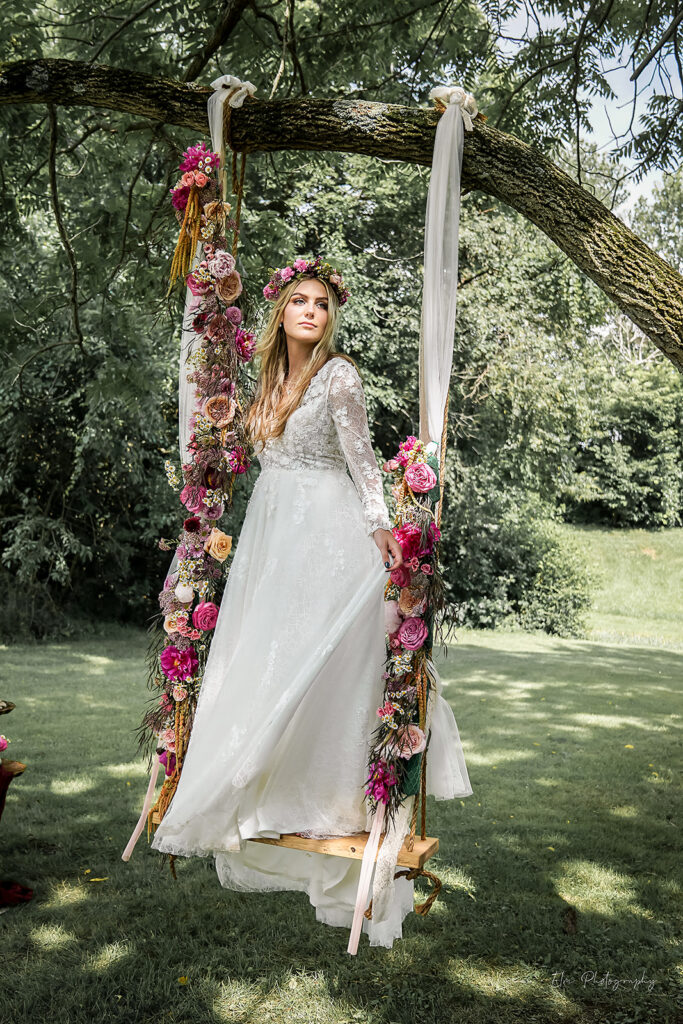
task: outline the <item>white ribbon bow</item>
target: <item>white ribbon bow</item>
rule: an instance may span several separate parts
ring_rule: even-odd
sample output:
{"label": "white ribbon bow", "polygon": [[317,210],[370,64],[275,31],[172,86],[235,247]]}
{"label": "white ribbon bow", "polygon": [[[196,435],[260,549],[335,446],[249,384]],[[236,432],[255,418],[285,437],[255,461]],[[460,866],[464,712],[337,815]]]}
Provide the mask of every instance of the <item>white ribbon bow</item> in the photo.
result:
{"label": "white ribbon bow", "polygon": [[223,106],[226,101],[234,108],[242,106],[247,95],[253,97],[256,87],[249,81],[244,82],[232,75],[223,75],[210,83],[215,92],[207,100],[207,110],[213,150],[223,156]]}
{"label": "white ribbon bow", "polygon": [[473,119],[478,113],[478,107],[474,96],[458,86],[439,86],[432,89],[428,95],[431,100],[437,99],[446,106],[454,104],[460,107],[465,128],[469,131],[473,131]]}

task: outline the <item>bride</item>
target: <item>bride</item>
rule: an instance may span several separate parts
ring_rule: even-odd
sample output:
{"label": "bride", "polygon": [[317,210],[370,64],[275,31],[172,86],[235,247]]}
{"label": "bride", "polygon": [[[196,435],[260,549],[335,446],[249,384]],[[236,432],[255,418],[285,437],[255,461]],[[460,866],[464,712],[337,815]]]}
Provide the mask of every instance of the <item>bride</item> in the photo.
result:
{"label": "bride", "polygon": [[[320,922],[350,928],[361,861],[246,841],[255,837],[278,838],[284,832],[319,837],[369,831],[373,820],[364,798],[369,741],[382,695],[385,652],[384,590],[388,573],[403,563],[401,548],[393,534],[368,426],[363,387],[355,361],[334,349],[340,308],[349,296],[338,272],[321,261],[296,260],[286,284],[277,274],[263,290],[274,306],[256,352],[261,358],[258,386],[244,423],[262,469],[251,495],[222,600],[179,784],[151,845],[159,851],[185,856],[213,856],[221,885],[238,890],[297,890],[306,892]],[[426,791],[444,800],[472,793],[455,720],[445,700],[438,694],[432,724]],[[413,882],[399,878],[389,915],[383,922],[363,921],[372,945],[391,946],[413,904]]]}

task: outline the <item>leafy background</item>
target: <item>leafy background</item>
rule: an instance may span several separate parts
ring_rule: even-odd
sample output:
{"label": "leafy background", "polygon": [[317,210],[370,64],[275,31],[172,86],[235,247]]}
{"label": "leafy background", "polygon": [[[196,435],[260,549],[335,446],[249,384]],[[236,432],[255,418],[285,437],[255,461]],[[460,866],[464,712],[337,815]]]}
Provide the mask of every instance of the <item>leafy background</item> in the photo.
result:
{"label": "leafy background", "polygon": [[[176,453],[179,298],[163,298],[177,227],[168,196],[182,151],[197,138],[192,132],[88,106],[50,111],[28,104],[2,108],[2,256],[0,324],[7,354],[0,369],[0,527],[2,539],[0,630],[4,637],[63,635],[116,619],[143,623],[152,612],[167,562],[156,541],[178,527],[177,497],[167,486],[162,463]],[[543,234],[508,208],[478,191],[463,196],[458,310],[451,393],[443,551],[449,606],[455,622],[488,627],[510,622],[567,636],[580,635],[591,594],[591,572],[561,522],[660,529],[683,524],[683,387],[680,375]],[[254,82],[259,98],[311,95],[425,104],[432,84],[453,80],[473,91],[490,122],[533,143],[612,207],[625,197],[627,178],[657,167],[666,172],[651,194],[635,203],[631,227],[680,271],[683,267],[683,173],[677,169],[680,135],[671,83],[653,88],[646,123],[604,153],[585,140],[591,96],[610,94],[603,57],[644,53],[675,14],[671,3],[644,14],[639,4],[612,5],[569,19],[569,4],[538,5],[559,27],[519,39],[513,56],[503,50],[504,20],[518,5],[455,3],[299,3],[241,4],[239,21],[212,55],[205,46],[224,10],[205,3],[16,5],[0,25],[3,60],[48,56],[95,62],[206,84],[218,73],[235,73]],[[260,292],[269,270],[299,253],[320,253],[342,268],[352,290],[339,343],[361,365],[378,459],[389,458],[405,434],[418,432],[417,353],[422,271],[422,241],[428,170],[349,154],[281,153],[249,155],[240,253],[241,269],[258,324]],[[229,529],[237,539],[256,465],[237,492]],[[74,259],[67,254],[57,223],[63,224]],[[50,145],[54,146],[55,189],[50,182]]]}

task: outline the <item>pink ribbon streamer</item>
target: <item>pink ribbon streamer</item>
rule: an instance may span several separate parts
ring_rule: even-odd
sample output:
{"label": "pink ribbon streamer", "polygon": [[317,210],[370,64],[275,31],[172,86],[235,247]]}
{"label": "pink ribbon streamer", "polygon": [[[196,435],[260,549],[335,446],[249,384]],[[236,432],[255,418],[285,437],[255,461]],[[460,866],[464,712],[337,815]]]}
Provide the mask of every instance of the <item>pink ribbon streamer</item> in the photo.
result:
{"label": "pink ribbon streamer", "polygon": [[128,862],[139,837],[145,825],[149,811],[153,802],[160,763],[158,757],[152,769],[148,786],[140,817],[136,826],[122,855],[122,861]]}
{"label": "pink ribbon streamer", "polygon": [[375,813],[372,826],[363,855],[353,919],[347,952],[352,955],[356,955],[362,927],[364,913],[368,897],[372,872],[379,845],[381,829],[385,814],[385,803],[379,803]]}

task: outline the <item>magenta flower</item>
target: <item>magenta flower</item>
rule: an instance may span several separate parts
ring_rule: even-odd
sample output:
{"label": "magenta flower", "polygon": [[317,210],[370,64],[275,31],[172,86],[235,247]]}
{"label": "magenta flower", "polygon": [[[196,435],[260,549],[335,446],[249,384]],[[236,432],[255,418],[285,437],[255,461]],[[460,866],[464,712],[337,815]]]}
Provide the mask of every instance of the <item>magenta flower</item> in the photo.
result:
{"label": "magenta flower", "polygon": [[403,552],[404,561],[408,561],[415,555],[419,553],[421,541],[421,531],[419,527],[411,523],[405,523],[405,524],[392,530],[395,538],[399,543]]}
{"label": "magenta flower", "polygon": [[373,800],[387,804],[390,798],[390,791],[391,787],[397,784],[397,777],[394,768],[382,759],[371,764],[365,791]]}
{"label": "magenta flower", "polygon": [[167,678],[173,681],[186,678],[194,674],[198,666],[198,660],[195,649],[191,646],[182,651],[173,645],[169,645],[162,652],[160,656],[161,667]]}
{"label": "magenta flower", "polygon": [[294,275],[295,272],[292,267],[287,266],[283,269],[280,274],[281,278],[284,283],[288,282]]}
{"label": "magenta flower", "polygon": [[412,435],[409,435],[404,442],[399,443],[399,451],[396,457],[396,461],[405,467],[407,465],[410,454],[417,441],[416,437]]}
{"label": "magenta flower", "polygon": [[298,272],[304,272],[307,268],[308,265],[306,260],[302,259],[297,259],[299,260],[294,261],[293,265],[294,269]]}

